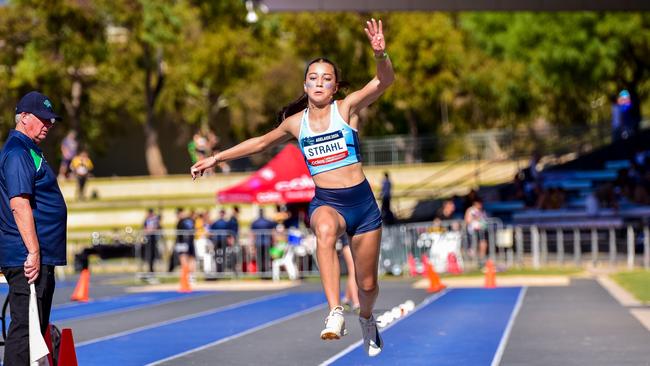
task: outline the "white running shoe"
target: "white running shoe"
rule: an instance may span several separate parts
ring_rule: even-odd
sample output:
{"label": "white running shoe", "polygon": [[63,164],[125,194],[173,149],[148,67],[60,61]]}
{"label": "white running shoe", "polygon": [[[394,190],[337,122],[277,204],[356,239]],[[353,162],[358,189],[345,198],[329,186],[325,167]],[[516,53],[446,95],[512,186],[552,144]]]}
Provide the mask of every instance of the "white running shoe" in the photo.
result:
{"label": "white running shoe", "polygon": [[382,351],[383,343],[381,336],[377,328],[376,321],[373,314],[368,320],[362,317],[359,317],[359,321],[361,326],[363,336],[364,346],[366,352],[368,356],[372,357],[376,356]]}
{"label": "white running shoe", "polygon": [[342,306],[338,306],[331,310],[325,321],[325,329],[323,329],[320,335],[322,340],[328,340],[339,339],[343,336],[347,334],[347,330],[345,327],[345,320],[343,314],[344,310]]}

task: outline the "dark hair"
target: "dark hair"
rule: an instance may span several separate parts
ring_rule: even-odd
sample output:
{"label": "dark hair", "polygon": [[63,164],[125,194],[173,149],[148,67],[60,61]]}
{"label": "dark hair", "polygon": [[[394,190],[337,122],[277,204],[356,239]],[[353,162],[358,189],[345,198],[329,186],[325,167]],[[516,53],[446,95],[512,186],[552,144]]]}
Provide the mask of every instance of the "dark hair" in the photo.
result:
{"label": "dark hair", "polygon": [[[285,119],[290,116],[304,109],[308,106],[308,96],[304,91],[301,96],[281,109],[277,116],[277,122],[280,123]],[[307,74],[310,66],[315,63],[325,63],[330,64],[333,68],[336,81],[339,88],[345,88],[348,84],[340,80],[338,68],[334,62],[328,59],[323,57],[319,57],[310,61],[305,68],[304,76],[303,80],[306,79]]]}

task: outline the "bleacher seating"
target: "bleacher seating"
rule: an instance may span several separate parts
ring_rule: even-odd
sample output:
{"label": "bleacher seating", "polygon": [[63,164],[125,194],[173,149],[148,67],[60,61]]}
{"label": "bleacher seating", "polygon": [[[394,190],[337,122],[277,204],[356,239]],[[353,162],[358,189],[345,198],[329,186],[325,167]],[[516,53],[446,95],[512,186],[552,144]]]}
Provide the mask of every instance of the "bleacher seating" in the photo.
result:
{"label": "bleacher seating", "polygon": [[650,218],[650,206],[643,206],[629,201],[623,197],[618,197],[618,209],[599,209],[597,216],[586,214],[587,197],[606,183],[614,183],[617,179],[621,170],[632,168],[631,159],[639,148],[648,148],[647,140],[650,136],[650,131],[646,130],[626,141],[620,141],[580,157],[567,163],[544,170],[541,174],[542,189],[560,188],[564,191],[565,203],[563,209],[545,210],[525,208],[523,202],[517,201],[485,202],[484,207],[489,214],[519,224],[533,224],[578,227],[583,224],[590,225],[617,225],[625,220],[631,219]]}

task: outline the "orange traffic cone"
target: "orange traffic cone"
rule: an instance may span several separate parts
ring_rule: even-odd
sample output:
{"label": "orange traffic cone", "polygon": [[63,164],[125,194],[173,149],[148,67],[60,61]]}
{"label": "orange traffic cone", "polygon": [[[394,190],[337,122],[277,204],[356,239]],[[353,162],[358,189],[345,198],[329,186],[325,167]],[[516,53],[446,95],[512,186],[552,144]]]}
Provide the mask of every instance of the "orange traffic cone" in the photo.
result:
{"label": "orange traffic cone", "polygon": [[179,292],[184,293],[189,293],[192,291],[190,286],[189,279],[189,269],[187,265],[188,264],[186,264],[182,266],[181,272],[180,283],[180,287]]}
{"label": "orange traffic cone", "polygon": [[71,297],[71,301],[87,302],[89,299],[89,293],[90,273],[88,269],[84,269],[81,273],[77,284]]}
{"label": "orange traffic cone", "polygon": [[496,269],[493,261],[491,259],[486,262],[485,269],[486,269],[485,276],[485,288],[496,288]]}
{"label": "orange traffic cone", "polygon": [[58,362],[57,366],[78,366],[72,331],[70,328],[64,328],[61,332],[61,338],[59,347],[59,351]]}
{"label": "orange traffic cone", "polygon": [[431,293],[438,292],[446,288],[445,284],[442,284],[440,279],[438,275],[435,271],[432,265],[428,260],[424,254],[421,259],[425,268],[425,272],[429,280],[429,287],[426,291]]}

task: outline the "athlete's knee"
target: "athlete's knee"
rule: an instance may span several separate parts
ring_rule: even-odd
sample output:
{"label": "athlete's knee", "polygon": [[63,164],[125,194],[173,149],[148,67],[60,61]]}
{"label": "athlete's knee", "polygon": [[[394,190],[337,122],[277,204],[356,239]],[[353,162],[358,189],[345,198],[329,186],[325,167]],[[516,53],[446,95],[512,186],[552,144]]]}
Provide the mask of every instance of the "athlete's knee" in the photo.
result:
{"label": "athlete's knee", "polygon": [[358,286],[359,290],[364,292],[365,293],[376,293],[378,290],[378,286],[376,278],[366,278],[359,281]]}
{"label": "athlete's knee", "polygon": [[316,235],[318,239],[324,240],[331,239],[336,239],[337,227],[335,223],[324,221],[319,223],[315,225],[314,230]]}

